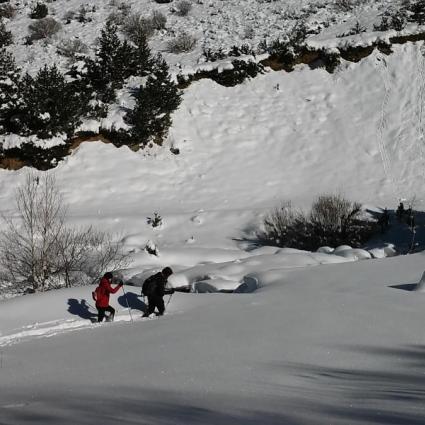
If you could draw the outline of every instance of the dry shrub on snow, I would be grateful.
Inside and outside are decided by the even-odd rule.
[[[64,40],[58,45],[57,49],[59,54],[66,57],[71,59],[75,59],[78,55],[87,53],[88,49],[85,43],[78,39],[70,39],[68,40]]]
[[[15,7],[8,3],[7,4],[1,5],[0,8],[0,19],[3,18],[11,19],[15,17],[16,13],[16,11]]]
[[[49,38],[58,32],[62,27],[60,23],[51,17],[46,17],[35,22],[29,25],[29,30],[30,34],[29,39],[32,40],[37,40]]]
[[[140,33],[140,30],[142,30],[146,38],[150,38],[153,34],[155,29],[151,20],[143,17],[139,14],[132,14],[127,16],[122,25],[121,30],[128,39],[134,42],[136,41]]]
[[[192,51],[196,44],[196,38],[186,32],[182,32],[182,33],[167,43],[167,50],[168,52],[177,54]]]
[[[188,1],[186,0],[182,0],[178,2],[175,7],[175,13],[179,16],[187,16],[192,8],[192,4]]]

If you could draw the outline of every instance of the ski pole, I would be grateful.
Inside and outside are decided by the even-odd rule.
[[[171,300],[173,293],[171,293],[166,305],[166,309],[167,308]]]
[[[130,309],[126,293],[124,289],[124,286],[122,286],[122,288],[126,302],[128,308],[131,321],[132,323],[133,321],[131,310],[131,307]]]

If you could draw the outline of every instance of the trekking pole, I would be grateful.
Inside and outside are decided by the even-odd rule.
[[[128,308],[131,321],[132,322],[133,322],[132,313],[131,314],[131,309],[128,302],[127,295],[124,289],[124,286],[122,286],[122,288],[126,302]]]
[[[171,300],[173,293],[171,293],[169,298],[165,307],[167,308]]]

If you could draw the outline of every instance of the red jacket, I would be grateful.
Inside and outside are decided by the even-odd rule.
[[[114,289],[111,285],[110,282],[107,278],[103,277],[100,282],[99,286],[95,290],[93,293],[93,297],[96,302],[96,307],[100,307],[104,308],[109,306],[109,295],[115,293],[120,289],[122,285],[118,284]]]

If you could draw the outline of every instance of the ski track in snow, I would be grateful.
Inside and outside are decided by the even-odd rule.
[[[397,192],[397,197],[400,198],[400,192],[395,180],[390,171],[391,167],[391,163],[386,148],[384,138],[384,132],[387,128],[388,123],[387,120],[387,109],[390,97],[391,89],[391,84],[389,72],[386,61],[382,53],[377,56],[377,69],[380,70],[384,87],[384,96],[382,101],[380,119],[378,125],[378,145],[385,175],[389,179],[390,179],[395,191]]]
[[[13,345],[24,341],[25,340],[35,338],[48,338],[57,335],[87,328],[95,328],[106,325],[112,325],[113,323],[102,322],[104,323],[91,322],[90,319],[62,319],[27,325],[15,330],[16,332],[6,335],[0,337],[0,348]],[[114,319],[114,323],[119,322],[131,322],[131,318],[128,314],[118,315],[118,312]],[[140,318],[135,318],[133,313],[133,320],[138,321],[143,319]]]

